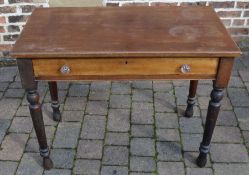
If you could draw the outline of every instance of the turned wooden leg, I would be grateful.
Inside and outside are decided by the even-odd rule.
[[[61,119],[61,114],[59,109],[60,105],[59,106],[58,98],[57,83],[53,81],[54,82],[48,82],[49,86],[50,93],[51,97],[51,106],[53,110],[53,120],[56,121],[60,121]]]
[[[40,154],[43,158],[43,165],[44,169],[48,170],[52,168],[53,167],[53,163],[49,156],[49,149],[47,143],[43,118],[42,113],[41,106],[39,103],[39,95],[36,90],[29,90],[27,93],[27,99],[30,105],[29,106],[30,111],[33,123],[34,128],[36,133],[40,148]]]
[[[194,112],[193,113],[193,109],[195,102],[195,98],[198,82],[198,80],[191,80],[190,83],[189,89],[189,93],[187,103],[187,108],[186,108],[184,116],[189,118],[192,117]]]
[[[197,164],[199,167],[203,167],[206,165],[207,159],[207,154],[209,153],[209,149],[211,140],[216,123],[218,115],[220,109],[221,103],[220,103],[224,95],[223,88],[220,88],[214,87],[211,93],[211,99],[209,103],[206,120],[204,132],[203,139],[200,145],[199,152],[200,150],[200,153],[197,159]]]

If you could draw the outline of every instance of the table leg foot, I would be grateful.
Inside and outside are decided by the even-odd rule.
[[[45,170],[49,170],[53,168],[53,161],[49,158],[51,157],[44,157],[43,160],[43,167]]]
[[[205,166],[207,162],[207,154],[203,153],[200,153],[196,161],[197,166],[201,168]]]
[[[58,103],[59,102],[52,102],[51,106],[53,110],[53,120],[56,121],[61,121],[61,114],[59,108],[60,107]]]
[[[187,104],[188,102],[188,104],[184,114],[185,117],[189,118],[193,117],[194,112],[193,109],[195,103],[195,99],[193,98],[188,98]]]

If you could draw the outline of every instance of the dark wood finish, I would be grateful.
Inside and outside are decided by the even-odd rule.
[[[50,81],[49,83],[48,81],[49,87],[51,98],[51,106],[53,110],[53,120],[56,121],[60,121],[61,119],[61,114],[59,109],[60,107],[58,99],[58,97],[57,82],[55,81]]]
[[[222,88],[226,88],[229,82],[231,73],[233,68],[234,60],[234,58],[227,59],[225,58],[220,58],[219,66],[216,79],[216,86]]]
[[[29,90],[37,89],[37,82],[35,82],[35,78],[33,69],[32,60],[30,59],[17,59],[17,63],[19,72],[22,85],[23,88],[28,91]]]
[[[38,141],[40,148],[40,154],[43,158],[43,165],[44,169],[48,170],[52,168],[53,167],[53,163],[49,156],[49,148],[48,148],[46,136],[45,129],[42,112],[41,107],[41,106],[39,103],[39,95],[36,90],[36,89],[32,90],[29,90],[27,93],[27,99],[30,105],[29,106],[31,116]]]
[[[199,149],[200,153],[197,159],[197,164],[199,167],[203,167],[206,165],[207,159],[207,154],[209,153],[209,149],[211,141],[211,140],[216,123],[220,108],[221,104],[222,103],[220,103],[224,95],[223,89],[218,87],[214,84],[214,88],[212,91],[211,95],[211,99],[209,103],[206,120],[204,132],[202,141]]]
[[[44,58],[65,57],[69,59],[73,57],[92,57],[96,58],[101,57],[194,57],[235,57],[240,55],[240,51],[228,33],[212,7],[166,7],[130,7],[74,8],[41,8],[35,9],[28,21],[21,35],[15,45],[11,56],[18,58]]]
[[[185,111],[185,115],[184,116],[189,118],[192,117],[194,112],[193,113],[193,109],[195,102],[195,97],[197,89],[198,84],[198,80],[190,80],[189,93],[187,103],[187,107]]]

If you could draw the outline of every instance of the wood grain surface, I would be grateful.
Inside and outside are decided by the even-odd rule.
[[[81,76],[81,78],[85,79],[84,77],[102,77],[102,79],[109,79],[108,76],[120,79],[119,77],[122,77],[126,79],[135,79],[140,76],[140,78],[146,77],[151,78],[151,76],[157,77],[162,77],[166,75],[170,75],[173,77],[178,77],[180,78],[186,76],[186,78],[190,78],[190,76],[197,77],[201,78],[202,74],[211,79],[215,77],[217,70],[219,59],[217,58],[201,58],[197,59],[193,58],[137,58],[130,59],[120,58],[85,58],[81,59],[77,58],[71,59],[52,59],[49,58],[45,59],[33,59],[33,64],[35,77],[39,79],[43,79],[45,77],[56,77],[60,79],[69,79],[66,77],[73,77]],[[189,73],[182,73],[181,68],[183,64],[189,65],[191,69]],[[70,69],[70,73],[66,74],[62,74],[60,71],[61,67],[67,65]],[[76,79],[81,79],[79,78],[73,78]],[[92,78],[85,78],[90,79]]]
[[[235,57],[240,55],[240,51],[211,7],[171,7],[104,7],[82,8],[39,8],[34,11],[27,23],[13,50],[12,55],[17,58],[48,58],[61,57],[69,59],[73,57],[84,57],[88,58],[93,57],[97,58],[104,57],[165,57]]]

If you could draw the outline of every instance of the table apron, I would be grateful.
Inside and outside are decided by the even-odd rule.
[[[44,59],[32,59],[33,65],[34,73],[36,80],[125,80],[148,79],[215,79],[217,72],[219,62],[219,58],[56,58],[48,58]],[[187,65],[190,67],[190,71],[184,74],[181,69],[183,65]],[[69,68],[68,72],[63,72],[61,69],[64,67]]]

